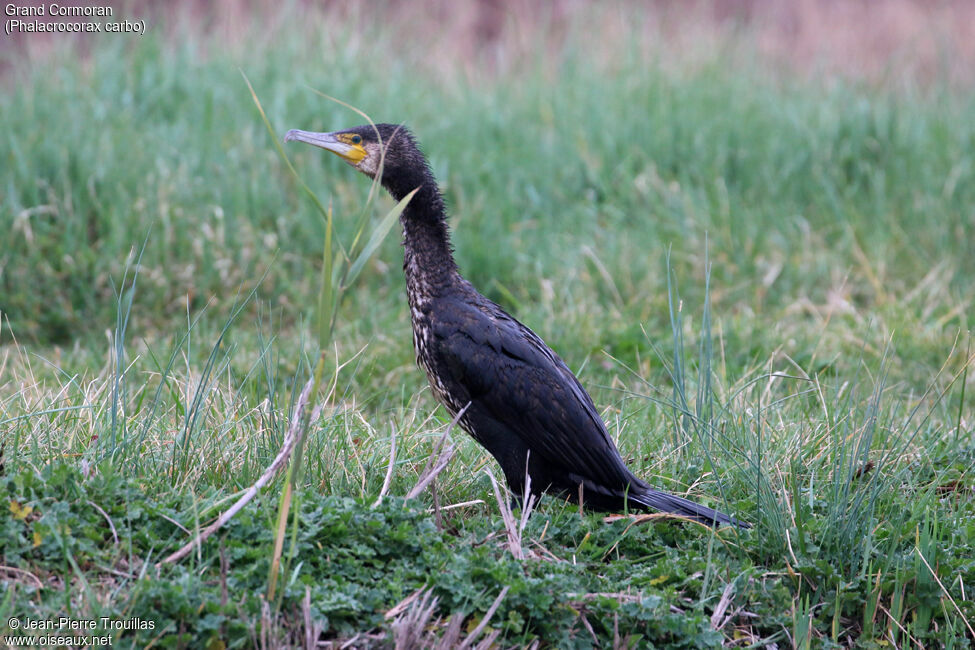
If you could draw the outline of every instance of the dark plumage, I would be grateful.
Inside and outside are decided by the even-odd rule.
[[[548,491],[576,500],[581,483],[584,505],[603,511],[621,511],[625,506],[669,512],[710,524],[744,524],[729,516],[680,497],[655,490],[628,470],[586,391],[565,364],[537,335],[482,295],[459,274],[452,255],[443,200],[434,177],[412,135],[403,126],[380,124],[330,133],[288,132],[285,141],[298,140],[330,150],[372,178],[382,171],[381,183],[397,201],[419,188],[400,217],[404,235],[404,265],[417,362],[425,370],[434,394],[453,416],[470,403],[459,422],[499,463],[512,492],[518,496],[524,492],[526,464],[533,494]]]

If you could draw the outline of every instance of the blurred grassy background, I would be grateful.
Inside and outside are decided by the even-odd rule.
[[[418,133],[448,194],[461,267],[494,299],[531,309],[548,291],[570,291],[576,302],[624,311],[630,324],[655,318],[664,277],[660,261],[668,246],[683,277],[703,278],[703,239],[710,238],[719,311],[872,312],[890,302],[901,315],[906,295],[938,313],[939,323],[966,330],[972,272],[973,104],[962,73],[973,62],[964,3],[926,4],[894,1],[864,5],[806,1],[763,12],[754,3],[624,4],[602,9],[581,3],[432,3],[421,13],[399,3],[238,7],[193,3],[163,9],[148,3],[119,6],[119,16],[148,18],[148,36],[92,39],[18,37],[5,40],[3,113],[8,135],[0,143],[3,165],[1,228],[8,236],[0,266],[5,338],[61,344],[103,331],[115,311],[115,295],[125,264],[148,234],[135,315],[139,328],[168,330],[170,317],[207,305],[226,312],[239,286],[245,293],[267,272],[258,292],[290,322],[301,315],[313,292],[323,226],[283,173],[236,68],[251,77],[277,128],[337,129],[362,119],[310,92],[310,87],[353,102],[379,120],[404,121]],[[344,214],[356,214],[364,184],[315,152],[292,151],[307,177]],[[391,237],[360,295],[366,305],[383,289],[401,294],[398,255]],[[930,292],[922,283],[931,272],[938,278]],[[570,319],[565,336],[585,325]]]

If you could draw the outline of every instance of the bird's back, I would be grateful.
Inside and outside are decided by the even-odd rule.
[[[580,482],[591,485],[592,499],[600,487],[617,493],[632,484],[643,485],[626,467],[586,391],[562,360],[533,332],[461,279],[456,286],[413,310],[413,322],[418,361],[425,370],[436,396],[454,415],[471,402],[460,424],[495,456],[513,487],[522,484],[527,462],[538,491],[550,488],[574,491]]]

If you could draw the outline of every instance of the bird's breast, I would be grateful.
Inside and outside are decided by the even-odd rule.
[[[427,323],[421,321],[420,326],[414,320],[413,336],[417,365],[424,370],[434,396],[448,411],[453,417],[466,405],[459,402],[457,394],[446,382],[450,380],[445,376],[443,366],[436,357],[436,353],[430,344],[432,335]],[[462,427],[470,431],[466,418],[461,421]]]
[[[408,288],[416,363],[425,373],[434,396],[437,401],[442,404],[453,417],[467,404],[459,402],[457,394],[447,383],[450,379],[446,374],[445,367],[439,358],[434,343],[432,304],[432,299],[419,292],[412,291]],[[470,431],[466,417],[459,422],[464,429]]]

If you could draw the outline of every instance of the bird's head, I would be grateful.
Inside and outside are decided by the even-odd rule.
[[[404,126],[392,124],[376,124],[360,126],[333,132],[313,132],[298,130],[289,130],[285,137],[285,142],[297,141],[313,145],[332,152],[357,169],[371,178],[376,178],[382,169],[381,183],[396,195],[401,185],[408,186],[408,193],[424,180],[415,178],[418,170],[427,170],[427,164],[412,135]]]

